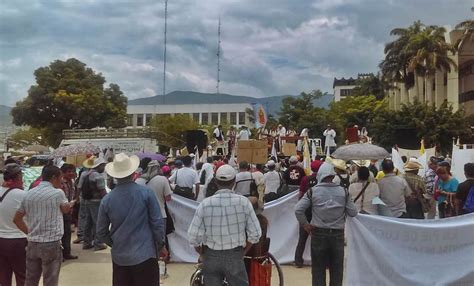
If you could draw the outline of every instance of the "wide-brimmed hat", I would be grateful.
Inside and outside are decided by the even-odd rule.
[[[419,169],[423,169],[423,167],[419,162],[410,160],[404,165],[404,170],[407,171],[418,171]]]
[[[354,160],[353,163],[359,167],[368,167],[370,165],[370,161],[368,160]]]
[[[340,159],[335,159],[328,157],[327,159],[326,157],[326,162],[330,163],[331,164],[336,168],[340,170],[345,171],[347,170],[347,166],[345,161]]]
[[[121,179],[129,176],[135,172],[139,166],[141,160],[135,155],[129,157],[124,153],[120,153],[115,156],[114,160],[106,165],[105,170],[111,177]]]
[[[86,168],[91,169],[95,168],[102,164],[104,164],[106,163],[104,159],[100,157],[98,158],[94,156],[91,156],[83,162],[83,166]]]

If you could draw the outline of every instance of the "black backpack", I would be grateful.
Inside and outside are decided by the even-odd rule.
[[[90,200],[94,198],[94,194],[98,192],[95,182],[90,181],[89,176],[90,178],[90,174],[86,174],[82,183],[81,191],[82,197],[85,200]]]
[[[308,181],[306,191],[307,191],[313,187],[317,185],[318,182],[316,174],[317,173],[313,174],[308,177]]]
[[[340,181],[340,186],[344,188],[347,191],[350,185],[350,182],[349,177],[345,178],[343,177],[339,174],[336,175],[339,177]]]

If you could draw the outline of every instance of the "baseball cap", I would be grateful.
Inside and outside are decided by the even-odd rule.
[[[310,167],[313,172],[318,172],[319,170],[319,169],[323,163],[323,162],[319,160],[314,160],[316,161],[312,161]]]
[[[275,161],[273,160],[269,160],[266,164],[267,167],[274,166],[276,165]]]
[[[231,166],[227,164],[220,167],[219,168],[216,173],[216,179],[220,181],[230,181],[234,179],[236,175],[236,173],[235,169]]]

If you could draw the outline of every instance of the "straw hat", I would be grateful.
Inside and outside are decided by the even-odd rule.
[[[361,166],[368,167],[370,165],[370,161],[368,160],[354,160],[353,163],[359,167],[363,167]]]
[[[418,171],[419,169],[423,169],[423,167],[419,162],[410,160],[404,165],[404,170],[407,171]]]
[[[94,156],[91,156],[83,162],[83,166],[86,168],[91,169],[95,168],[102,164],[104,164],[106,163],[104,159],[102,158],[98,158]]]
[[[124,153],[120,153],[115,156],[114,160],[106,165],[105,170],[111,177],[121,179],[129,176],[135,172],[139,166],[140,160],[138,156],[134,155],[130,157]]]
[[[327,162],[331,164],[336,168],[340,170],[345,171],[347,170],[347,166],[345,161],[340,159],[327,158],[326,161]]]

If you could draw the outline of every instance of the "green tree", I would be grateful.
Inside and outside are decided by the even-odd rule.
[[[309,93],[302,92],[298,97],[287,97],[283,99],[281,108],[279,114],[279,122],[288,128],[294,129],[300,131],[304,128],[308,128],[310,136],[320,136],[328,123],[327,110],[316,106],[314,106],[314,101],[324,95],[320,90],[316,90]]]
[[[43,133],[41,129],[33,128],[27,129],[21,129],[17,131],[8,138],[8,143],[10,148],[16,149],[20,149],[29,145],[48,145],[46,141],[43,136]]]
[[[473,137],[469,125],[464,116],[464,112],[461,110],[454,112],[451,106],[445,102],[440,108],[415,101],[415,103],[408,105],[402,105],[401,110],[397,111],[389,110],[377,114],[369,128],[373,137],[373,141],[382,146],[389,148],[395,144],[398,144],[406,138],[397,138],[397,130],[414,130],[418,139],[424,139],[427,146],[433,146],[438,145],[444,153],[450,152],[452,146],[453,138],[459,137],[465,142]]]
[[[471,43],[474,39],[474,19],[469,19],[464,21],[463,21],[456,25],[456,29],[464,30],[464,32],[461,38],[456,42],[454,46],[458,49],[460,48],[462,43],[466,41],[471,41]],[[473,6],[470,10],[474,12],[474,7]]]
[[[361,78],[356,81],[356,87],[352,91],[352,96],[362,96],[373,95],[376,99],[380,100],[385,97],[385,92],[389,86],[384,80],[381,76],[369,75],[371,76]]]
[[[65,61],[57,60],[46,67],[39,67],[34,73],[36,80],[36,84],[31,86],[25,99],[18,102],[11,112],[14,125],[28,125],[35,128],[41,128],[44,137],[50,146],[56,146],[62,141],[62,129],[75,128],[112,127],[117,128],[126,126],[126,115],[127,99],[120,90],[119,86],[111,83],[108,88],[104,88],[105,79],[101,74],[96,72],[77,59],[72,58]]]
[[[199,128],[199,124],[194,121],[188,114],[176,114],[172,117],[167,115],[157,116],[150,121],[150,127],[154,129],[156,136],[159,145],[162,146],[174,148],[181,148],[185,146],[186,142],[185,134],[187,130],[194,130]]]

